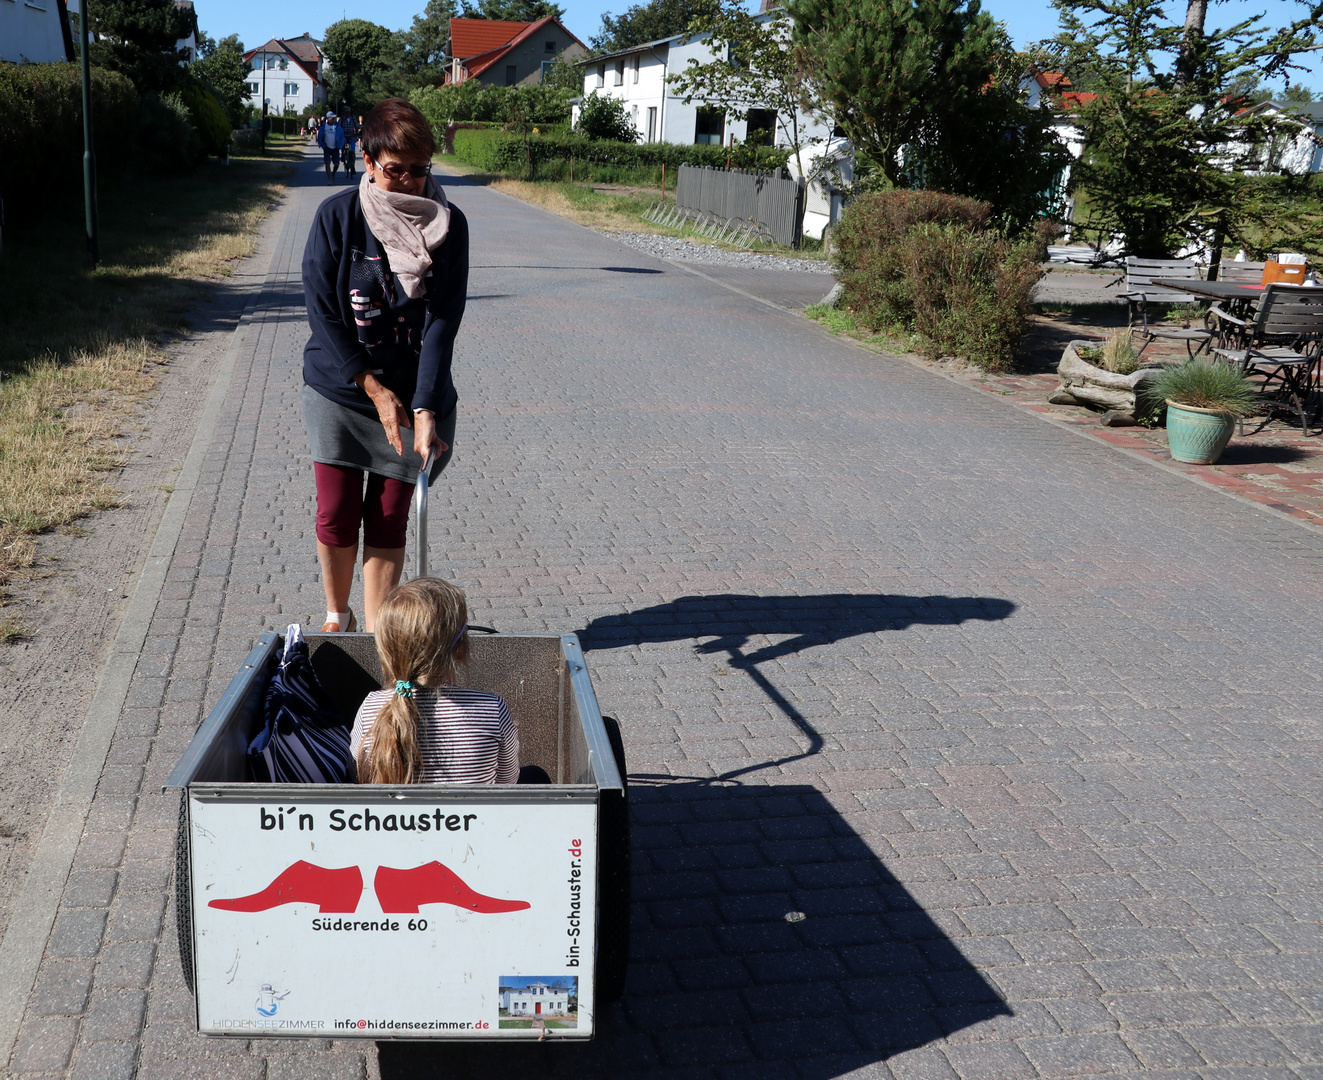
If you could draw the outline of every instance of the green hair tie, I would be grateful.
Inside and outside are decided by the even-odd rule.
[[[414,698],[414,683],[409,680],[397,680],[395,684],[395,694],[407,698]]]

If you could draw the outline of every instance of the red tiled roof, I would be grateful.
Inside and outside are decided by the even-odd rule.
[[[493,66],[513,48],[548,25],[553,23],[575,43],[584,46],[558,19],[547,17],[531,23],[503,22],[499,21],[455,18],[451,18],[451,55],[462,61],[465,71],[465,78],[475,78]],[[494,30],[485,37],[477,34],[465,37],[469,27],[515,28],[515,33],[494,45],[488,44],[483,51],[468,53],[462,50],[495,40],[500,34]],[[451,75],[447,72],[446,81],[450,81]]]
[[[1072,85],[1069,79],[1061,72],[1055,72],[1051,71],[1045,72],[1035,72],[1035,77],[1039,84],[1045,88],[1054,87],[1068,88]]]
[[[480,19],[452,18],[450,22],[451,50],[452,57],[465,61],[510,44],[533,23],[513,22]]]

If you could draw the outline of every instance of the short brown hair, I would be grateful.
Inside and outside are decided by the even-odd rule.
[[[363,151],[375,162],[383,152],[402,158],[430,160],[436,151],[436,140],[429,123],[417,107],[403,98],[389,98],[379,103],[372,109],[362,127],[361,138]]]

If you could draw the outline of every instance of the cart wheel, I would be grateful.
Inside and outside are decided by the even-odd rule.
[[[175,877],[176,920],[178,944],[183,979],[190,993],[194,993],[194,962],[192,945],[191,906],[191,871],[189,857],[187,819],[187,790],[182,793],[177,834]]]
[[[631,849],[627,770],[619,722],[613,717],[603,716],[604,726],[625,788],[620,797],[604,799],[600,807],[601,853],[599,867],[598,943],[596,965],[596,998],[603,1003],[618,1000],[623,994],[629,959],[629,940],[631,897]]]

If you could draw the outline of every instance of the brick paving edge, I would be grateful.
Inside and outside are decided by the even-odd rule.
[[[221,363],[216,366],[214,380],[187,457],[174,486],[84,720],[75,749],[14,906],[0,949],[0,1060],[8,1067],[66,884],[137,664],[200,478],[220,410],[256,305],[271,269],[270,263],[245,305]]]

